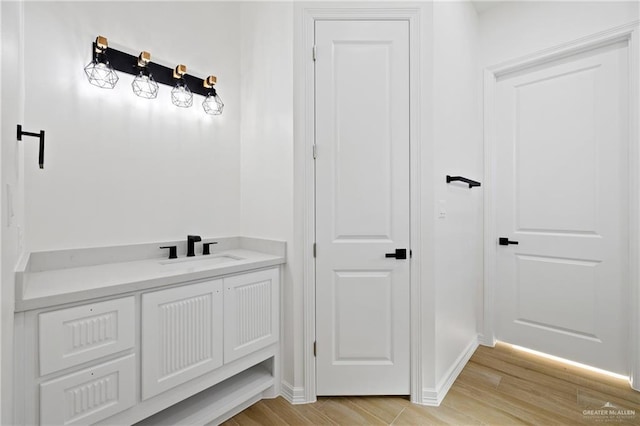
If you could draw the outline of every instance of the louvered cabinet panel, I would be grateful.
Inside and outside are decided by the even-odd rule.
[[[276,342],[279,336],[279,272],[277,268],[229,277],[224,279],[225,302],[224,321],[224,359],[225,363],[232,361]]]
[[[133,347],[135,338],[134,327],[135,322],[134,315],[135,309],[134,296],[94,303],[39,314],[40,375],[44,375],[125,350]]]
[[[223,329],[222,292],[222,279],[142,294],[142,395],[144,400],[149,398],[221,366],[223,361],[222,336]]]
[[[136,387],[135,354],[127,356],[40,384],[40,425],[58,425],[91,424],[107,418],[134,405],[136,401],[135,392]]]

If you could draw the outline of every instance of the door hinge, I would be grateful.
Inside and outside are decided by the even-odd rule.
[[[313,256],[315,259],[316,255],[316,243],[313,243]]]
[[[315,61],[316,61],[316,48],[315,44],[312,48],[312,60]]]
[[[317,146],[315,143],[313,146],[313,158],[316,159],[317,157]]]
[[[313,354],[315,358],[317,355],[317,346],[316,341],[314,341],[313,346]]]

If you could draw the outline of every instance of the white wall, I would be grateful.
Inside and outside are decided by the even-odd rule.
[[[0,187],[2,210],[0,214],[0,252],[1,256],[0,269],[0,325],[0,424],[11,424],[13,420],[13,344],[15,267],[20,251],[20,228],[22,224],[22,199],[19,175],[20,143],[16,139],[16,125],[23,121],[23,105],[21,93],[23,89],[22,64],[22,53],[21,49],[23,37],[21,29],[23,16],[22,4],[17,2],[0,2],[0,79],[0,92],[2,101],[0,107],[0,158],[1,162]]]
[[[25,244],[28,251],[123,244],[180,239],[190,233],[206,236],[236,235],[240,233],[240,4],[212,2],[29,2],[25,3],[26,130],[44,129],[47,134],[44,171],[37,168],[37,143],[25,143]],[[206,116],[201,107],[202,97],[195,95],[193,108],[181,109],[170,104],[170,87],[161,86],[157,100],[137,98],[131,91],[132,76],[120,72],[120,81],[114,90],[101,89],[88,84],[82,68],[91,60],[91,44],[97,35],[107,36],[111,46],[136,55],[142,50],[151,51],[153,61],[172,67],[180,63],[186,64],[190,73],[200,77],[212,74],[218,75],[218,91],[225,104],[224,114],[218,117]]]
[[[631,1],[618,2],[614,1],[590,2],[544,2],[533,1],[529,2],[512,2],[499,5],[480,14],[481,63],[485,66],[490,66],[531,53],[631,22],[638,19],[639,2]]]
[[[300,336],[302,323],[294,319],[294,310],[301,310],[301,304],[294,301],[294,286],[300,287],[300,279],[294,279],[298,266],[298,257],[293,239],[293,71],[293,4],[289,2],[243,2],[241,8],[241,74],[240,89],[241,111],[241,235],[283,240],[287,242],[288,262],[284,270],[282,294],[283,346],[282,362],[283,368],[283,380],[292,388],[301,375],[302,365],[293,361],[302,349],[300,345],[294,345],[294,334]]]
[[[476,338],[476,303],[482,288],[482,272],[483,222],[482,203],[483,187],[471,189],[458,183],[446,184],[445,175],[461,175],[481,182],[483,177],[480,95],[481,73],[478,64],[478,25],[476,11],[470,2],[436,2],[433,6],[433,30],[434,36],[433,61],[434,71],[433,90],[434,114],[433,127],[434,161],[433,167],[436,211],[435,226],[435,286],[436,334],[435,344],[436,356],[436,384],[439,389],[461,356]],[[441,209],[446,210],[446,218],[438,218]]]

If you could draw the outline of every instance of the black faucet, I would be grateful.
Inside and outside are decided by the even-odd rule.
[[[187,252],[187,257],[191,257],[195,256],[195,250],[194,245],[195,247],[195,242],[199,242],[202,241],[201,237],[196,235],[188,235],[187,238],[188,249]]]

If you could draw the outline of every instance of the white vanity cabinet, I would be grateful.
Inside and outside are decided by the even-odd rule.
[[[91,300],[16,312],[16,372],[14,386],[17,404],[13,423],[18,425],[89,424],[119,425],[130,424],[194,424],[217,423],[265,396],[278,395],[280,267],[276,265],[262,269],[242,270],[233,273],[132,291]]]
[[[178,385],[219,367],[223,364],[223,281],[219,279],[142,294],[142,399],[147,399]]]

